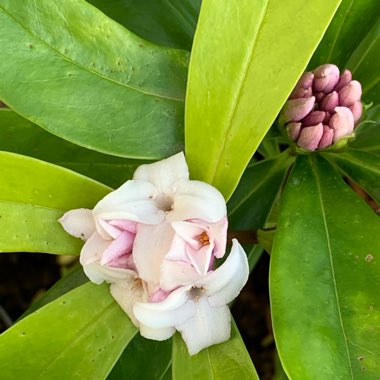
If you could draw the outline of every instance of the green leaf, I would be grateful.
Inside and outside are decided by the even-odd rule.
[[[231,339],[224,343],[212,346],[203,350],[199,353],[193,356],[189,356],[186,346],[178,332],[173,339],[173,353],[172,372],[173,380],[197,380],[199,379],[206,380],[210,379],[215,380],[235,379],[244,380],[250,380],[259,379],[256,372],[249,355],[240,336],[239,332],[234,322],[232,324]]]
[[[160,380],[164,378],[166,374],[171,372],[171,363],[172,341],[171,339],[161,342],[145,339],[139,335],[138,333],[124,351],[110,374],[107,378],[109,380],[118,380],[122,379],[135,380],[140,380],[155,379]]]
[[[352,71],[353,77],[361,82],[363,89],[363,94],[362,96],[363,100],[369,103],[373,101],[376,105],[380,103],[380,75],[379,71],[380,63],[380,18],[378,18],[371,29],[361,42],[348,61],[346,67]],[[377,17],[380,13],[380,3],[376,0],[377,8]]]
[[[336,0],[327,1],[319,0],[314,1],[312,6],[303,0],[293,0],[284,6],[283,2],[275,0],[246,0],[223,2],[216,0],[204,0],[202,6],[192,51],[186,100],[186,151],[189,164],[193,177],[212,184],[218,188],[228,200],[237,185],[242,174],[250,159],[275,119],[319,42],[340,1]]]
[[[0,69],[2,76],[0,87],[0,98],[18,113],[54,134],[84,147],[118,156],[149,159],[162,158],[182,149],[183,125],[183,103],[187,72],[188,52],[155,46],[141,39],[82,0],[62,0],[58,7],[55,2],[44,0],[37,2],[0,0]]]
[[[136,167],[148,161],[126,159],[107,155],[83,148],[68,142],[55,136],[22,117],[9,109],[0,109],[0,149],[30,156],[62,166],[97,180],[114,188],[119,186],[132,177]]]
[[[295,157],[290,156],[288,151],[271,159],[261,161],[250,166],[246,170],[236,190],[228,203],[228,211],[229,223],[232,229],[237,230],[249,230],[261,228],[263,227],[274,202],[289,166],[293,161]]]
[[[40,379],[76,379],[97,380],[105,378],[124,349],[136,333],[136,329],[124,313],[109,294],[108,285],[100,286],[88,283],[77,288],[45,306],[27,317],[6,331],[0,338],[0,371],[2,380],[8,380],[21,379],[25,380]]]
[[[77,208],[91,208],[110,191],[108,187],[73,172],[35,159],[6,152],[0,152],[0,165],[3,180],[0,187],[0,252],[45,252],[61,254],[77,254],[80,250],[82,243],[79,239],[75,239],[66,233],[57,221],[65,211]]]
[[[380,163],[379,156],[371,153],[357,150],[346,150],[348,151],[338,154],[326,154],[326,158],[330,160],[337,165],[340,170],[348,177],[358,184],[375,200],[380,204]]]
[[[130,0],[90,0],[89,2],[134,33],[147,40],[157,44],[182,49],[190,50],[194,34],[200,8],[201,0],[146,0],[142,1]]]
[[[380,292],[380,268],[378,264],[380,248],[380,219],[344,182],[331,166],[323,159],[316,155],[298,157],[283,194],[281,212],[270,263],[270,292],[274,333],[282,364],[289,378],[293,380],[324,379],[377,379],[380,372],[380,331],[377,327],[380,319]]]
[[[352,149],[358,149],[367,151],[375,154],[380,155],[380,136],[379,132],[380,124],[380,104],[370,108],[370,110],[366,112],[366,119],[355,129],[356,139],[348,144]]]
[[[332,21],[324,37],[309,64],[309,68],[313,69],[322,64],[329,63],[333,63],[343,68],[351,54],[357,47],[369,31],[378,18],[380,10],[380,4],[378,0],[342,0],[341,4]]]

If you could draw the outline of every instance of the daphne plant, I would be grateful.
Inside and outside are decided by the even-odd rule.
[[[379,330],[380,272],[377,263],[380,250],[379,191],[379,106],[379,1],[315,0],[312,6],[303,0],[277,1],[158,0],[134,1],[63,0],[59,1],[0,0],[0,167],[0,255],[34,252],[69,256],[75,266],[21,316],[12,314],[5,301],[0,306],[0,321],[6,315],[9,327],[0,336],[0,378],[6,380],[22,379],[183,379],[270,378],[255,351],[251,352],[251,332],[272,343],[270,357],[278,357],[275,377],[294,380],[377,379],[380,372]],[[260,271],[269,264],[269,299],[254,310],[262,312],[265,326],[257,328],[250,310],[243,306],[251,296],[234,298],[253,287],[243,285],[266,277]]]

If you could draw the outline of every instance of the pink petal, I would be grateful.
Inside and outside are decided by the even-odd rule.
[[[318,148],[318,146],[323,134],[323,127],[322,123],[319,123],[318,125],[306,127],[302,129],[298,140],[297,141],[298,146],[299,146],[304,149],[309,151],[313,151]]]
[[[103,253],[100,262],[103,266],[107,264],[110,266],[116,267],[123,263],[125,266],[128,262],[128,258],[123,258],[126,254],[130,254],[132,252],[132,248],[135,237],[135,235],[125,231],[120,233],[118,237],[114,240],[111,243]],[[132,269],[134,268],[129,268],[125,267],[124,269]]]
[[[193,284],[196,281],[201,279],[202,277],[194,268],[190,263],[178,261],[164,260],[161,266],[161,273],[160,284],[163,290],[170,291],[178,288],[179,287]]]

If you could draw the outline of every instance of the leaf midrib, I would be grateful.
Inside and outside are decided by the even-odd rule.
[[[330,241],[329,231],[327,223],[325,210],[323,201],[322,196],[322,190],[318,170],[315,166],[315,157],[309,156],[309,163],[315,178],[318,191],[318,197],[325,231],[327,244],[329,253],[330,266],[333,283],[334,291],[336,300],[337,308],[341,329],[343,336],[346,349],[347,358],[352,380],[354,378],[351,359],[348,346],[348,339],[345,330],[342,317],[340,304],[336,282],[334,266]]]
[[[64,55],[45,41],[39,37],[35,35],[32,31],[22,24],[9,13],[0,5],[0,10],[15,23],[19,25],[22,28],[41,44],[55,52],[56,54],[64,60],[76,66],[105,80],[128,89],[136,91],[148,96],[150,96],[179,102],[183,102],[185,100],[182,98],[178,98],[146,91],[141,89],[118,81],[112,78],[107,77],[102,74],[98,71],[92,70],[88,67],[81,64]]]
[[[255,50],[256,43],[261,32],[263,25],[263,20],[265,19],[269,3],[270,0],[266,0],[265,8],[262,13],[260,19],[258,28],[249,48],[249,54],[247,54],[247,58],[244,64],[244,68],[243,72],[240,77],[240,80],[238,86],[238,91],[236,91],[236,95],[233,99],[232,105],[229,117],[226,119],[227,126],[226,130],[224,134],[225,138],[223,140],[221,148],[219,151],[219,154],[215,155],[213,167],[214,167],[213,174],[209,181],[211,184],[214,183],[218,170],[217,170],[220,162],[220,158],[223,157],[223,154],[226,149],[227,140],[227,136],[229,136],[229,133],[232,128],[232,122],[235,116],[236,110],[240,100],[241,100],[241,96],[240,96],[242,88],[245,82],[252,58],[253,54]]]

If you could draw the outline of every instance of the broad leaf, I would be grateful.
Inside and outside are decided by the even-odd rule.
[[[59,138],[41,128],[9,109],[0,109],[0,149],[30,156],[67,168],[100,181],[110,186],[115,188],[119,186],[127,180],[131,178],[136,167],[147,161],[126,159],[107,155],[83,148]]]
[[[356,150],[347,150],[346,152],[338,154],[331,154],[325,155],[328,159],[335,163],[344,174],[358,184],[375,200],[380,204],[380,156],[367,152]]]
[[[162,158],[182,149],[183,101],[186,81],[188,52],[155,46],[139,38],[83,0],[62,0],[58,6],[53,1],[43,0],[36,2],[24,1],[0,0],[0,69],[2,76],[0,87],[0,97],[18,113],[54,134],[84,147],[114,155],[137,158]]]
[[[323,35],[340,1],[336,0],[327,1],[319,0],[314,1],[312,6],[303,0],[293,0],[284,6],[283,2],[275,0],[246,0],[223,2],[216,0],[204,0],[202,6],[192,52],[186,100],[186,152],[193,177],[210,183],[217,187],[228,199],[237,185],[242,174],[249,161],[276,117]]]
[[[136,34],[145,39],[157,44],[177,48],[190,50],[192,42],[200,7],[201,0],[146,0],[142,1],[130,0],[89,0],[89,2]]]
[[[231,339],[224,343],[212,346],[203,350],[195,356],[189,356],[186,346],[178,332],[173,339],[173,353],[172,372],[173,380],[196,380],[200,379],[205,380],[222,380],[229,379],[250,380],[259,379],[248,353],[241,338],[235,323],[232,323]]]
[[[136,329],[126,315],[114,301],[109,293],[108,285],[100,286],[88,283],[77,288],[54,301],[25,318],[1,335],[0,340],[0,371],[2,380],[27,379],[39,379],[43,380],[60,379],[97,380],[105,378],[124,349],[136,333]]]
[[[357,47],[369,31],[378,18],[380,10],[380,4],[378,0],[342,0],[341,4],[328,29],[324,37],[309,64],[309,68],[313,69],[322,64],[327,63],[333,63],[342,68],[345,67],[347,61],[351,54]],[[312,5],[309,10],[312,11]]]
[[[110,191],[108,187],[83,176],[62,168],[31,158],[7,152],[0,152],[0,164],[2,176],[2,182],[0,188],[0,252],[45,252],[61,254],[77,254],[80,250],[81,242],[67,234],[59,224],[58,220],[66,210],[77,208],[91,208]]]
[[[377,379],[380,372],[380,331],[377,326],[380,319],[379,302],[380,268],[377,264],[380,247],[380,220],[370,207],[349,188],[331,166],[323,159],[316,155],[298,157],[284,192],[278,227],[271,257],[270,278],[270,292],[274,333],[282,364],[289,378],[293,380],[324,379]]]
[[[380,63],[380,18],[378,18],[376,22],[349,59],[346,66],[352,71],[353,77],[361,82],[363,89],[363,100],[368,103],[372,102],[376,104],[380,104],[380,75],[379,71]],[[380,16],[380,4],[377,0],[376,2],[378,9],[377,16]]]
[[[259,162],[249,166],[246,170],[236,190],[228,203],[228,211],[229,223],[232,229],[237,230],[249,230],[261,228],[263,227],[282,183],[288,168],[294,159],[287,151],[277,157]]]
[[[107,379],[110,380],[119,380],[123,379],[134,380],[146,380],[155,379],[160,380],[164,378],[164,376],[171,373],[171,363],[172,343],[171,339],[161,342],[144,339],[138,333],[124,351]]]

